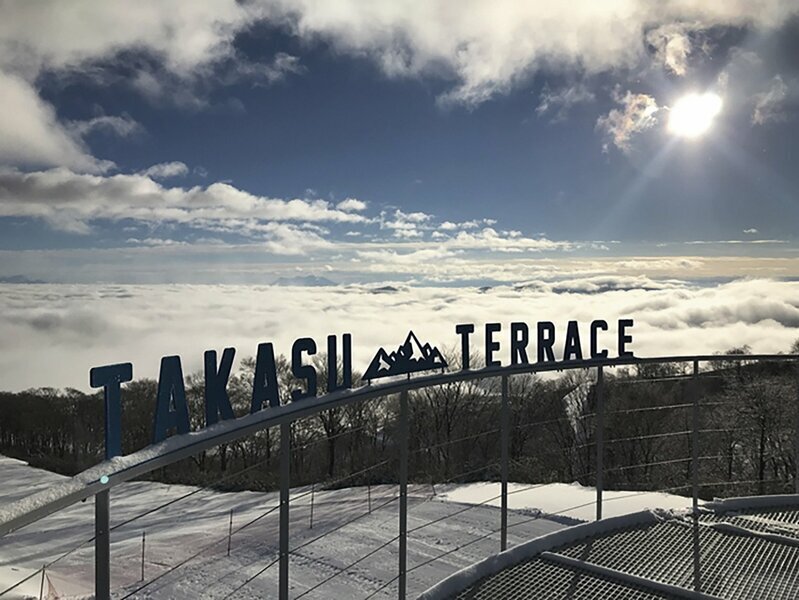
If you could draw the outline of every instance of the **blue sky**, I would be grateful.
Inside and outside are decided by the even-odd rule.
[[[617,1],[612,4],[577,2],[561,7],[510,2],[274,2],[169,5],[146,1],[119,7],[95,2],[1,4],[0,42],[0,276],[59,282],[270,282],[283,277],[323,276],[334,282],[400,281],[424,284],[515,282],[541,274],[531,266],[547,261],[581,273],[590,260],[605,264],[598,272],[612,272],[619,258],[660,258],[643,272],[663,277],[724,278],[757,274],[799,276],[797,137],[799,101],[799,17],[793,2],[715,3]],[[670,119],[681,97],[691,93],[715,94],[723,104],[705,133],[690,140],[670,132]]]

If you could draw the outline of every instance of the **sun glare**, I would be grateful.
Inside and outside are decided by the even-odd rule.
[[[695,138],[705,133],[710,127],[714,119],[722,109],[722,99],[716,94],[708,92],[703,94],[689,94],[682,97],[671,107],[668,125],[669,131],[676,135],[688,138]]]

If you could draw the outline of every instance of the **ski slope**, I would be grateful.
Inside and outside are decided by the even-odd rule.
[[[133,481],[114,488],[111,494],[111,528],[137,516],[143,517],[112,530],[112,593],[114,598],[158,599],[177,598],[267,598],[277,596],[277,563],[244,585],[247,581],[278,557],[278,493],[243,492],[225,493],[186,486]],[[308,488],[293,488],[291,507],[291,596],[307,598],[396,598],[395,582],[379,589],[397,575],[397,552],[397,485],[382,485],[313,492]],[[410,597],[426,589],[440,579],[499,550],[499,484],[491,483],[439,486],[409,485],[408,589]],[[93,536],[93,504],[88,500],[0,539],[0,592]],[[594,490],[573,484],[550,484],[542,486],[510,484],[509,546],[594,516]],[[48,569],[43,592],[53,598],[90,597],[93,589],[93,544],[88,543]],[[63,477],[0,456],[0,503],[4,504],[44,488]],[[654,506],[684,507],[686,499],[668,495],[639,495],[606,504],[606,511],[626,512]],[[43,578],[39,574],[1,598],[38,598]],[[161,577],[140,591],[142,532],[146,532],[144,567],[145,582]],[[234,511],[231,553],[226,555],[230,511]],[[589,504],[560,515],[551,514],[582,504]],[[144,514],[170,501],[175,503],[148,514]],[[311,499],[313,495],[313,524],[311,528]]]

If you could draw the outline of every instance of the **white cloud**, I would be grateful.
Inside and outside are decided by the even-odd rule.
[[[712,245],[716,244],[723,245],[740,245],[763,244],[789,244],[789,240],[767,239],[760,239],[756,240],[697,240],[684,242],[687,245]],[[745,230],[744,233],[753,233],[753,230]],[[755,233],[758,230],[754,230]]]
[[[721,25],[775,27],[797,12],[796,3],[783,0],[708,2],[616,0],[610,5],[592,0],[542,3],[534,2],[465,0],[455,3],[444,0],[377,0],[365,3],[354,0],[278,0],[163,3],[157,0],[141,0],[131,3],[43,0],[35,2],[5,2],[0,8],[0,161],[17,166],[61,166],[84,172],[104,172],[114,165],[94,157],[68,124],[60,123],[52,107],[39,96],[34,84],[42,72],[120,82],[119,75],[106,72],[123,51],[143,52],[153,59],[135,67],[123,82],[149,98],[200,108],[207,104],[206,93],[215,86],[246,80],[252,84],[272,84],[303,70],[298,57],[281,52],[256,64],[238,53],[233,42],[237,34],[263,21],[290,28],[308,44],[321,40],[339,52],[372,59],[389,77],[432,77],[452,83],[440,96],[440,102],[476,105],[525,83],[542,68],[572,70],[583,76],[638,67],[648,61],[645,37],[665,67],[677,73],[684,72],[691,50],[689,34],[696,28],[707,29]],[[558,117],[568,106],[591,95],[578,86],[543,97],[539,108]],[[101,127],[126,135],[134,130],[124,117],[102,117],[73,125],[80,130]],[[779,98],[780,88],[776,81],[752,116],[756,123],[773,120],[778,113],[770,109]],[[626,145],[624,134],[614,140]]]
[[[525,237],[516,231],[498,231],[490,227],[486,227],[478,232],[473,233],[465,231],[461,231],[454,237],[444,243],[449,247],[463,249],[485,249],[497,252],[517,252],[530,251],[535,252],[557,250],[571,250],[578,246],[573,242],[554,241],[544,238],[533,238]]]
[[[667,70],[679,76],[683,76],[687,73],[689,55],[692,51],[692,45],[688,34],[693,30],[701,29],[701,24],[695,23],[676,22],[663,25],[650,30],[646,34],[646,42],[655,49],[655,60],[665,66]]]
[[[368,206],[367,202],[353,198],[347,198],[336,205],[336,208],[343,211],[352,212],[358,212],[366,210]]]
[[[536,109],[536,113],[540,116],[547,114],[552,115],[551,120],[555,122],[564,120],[572,107],[578,104],[595,101],[595,94],[589,90],[586,84],[582,82],[555,90],[551,89],[546,83],[539,97],[539,103]]]
[[[61,165],[80,171],[94,173],[104,172],[113,166],[112,162],[98,160],[92,157],[77,133],[58,122],[55,111],[51,105],[42,100],[32,86],[22,78],[4,73],[0,69],[0,163],[27,166],[48,166]]]
[[[270,85],[281,81],[291,74],[302,74],[306,69],[301,65],[299,58],[280,51],[270,63],[256,63],[244,60],[240,57],[231,57],[232,65],[227,69],[223,69],[219,79],[221,83],[231,84],[241,80],[257,85]]]
[[[380,229],[392,229],[394,237],[406,239],[421,238],[424,230],[433,228],[426,224],[432,219],[432,215],[421,212],[416,212],[406,213],[399,209],[395,209],[393,213],[389,213],[382,211],[380,215]]]
[[[455,223],[456,222],[445,221],[438,225],[438,229],[441,231],[455,231],[460,229],[463,230],[474,229],[478,228],[481,224],[490,226],[496,223],[496,220],[490,219],[483,219],[479,220],[472,220]]]
[[[252,83],[273,83],[302,70],[298,57],[283,53],[254,64],[235,52],[234,36],[262,20],[291,28],[308,43],[321,39],[343,53],[370,57],[388,76],[415,77],[431,76],[455,83],[439,98],[443,101],[475,105],[526,82],[542,67],[570,68],[584,75],[633,67],[649,60],[644,39],[654,47],[658,58],[672,71],[683,74],[691,51],[689,32],[721,25],[776,27],[797,11],[796,3],[782,0],[755,2],[614,0],[612,6],[592,0],[546,3],[534,2],[465,0],[455,3],[444,0],[377,0],[365,3],[354,0],[289,0],[189,2],[165,4],[156,0],[141,0],[133,3],[40,1],[3,3],[0,14],[0,160],[15,165],[63,166],[87,172],[101,172],[112,165],[96,159],[57,119],[51,107],[37,95],[33,83],[43,70],[103,78],[101,62],[111,63],[125,49],[147,52],[157,67],[140,67],[126,82],[146,96],[202,107],[195,89],[246,79]],[[541,98],[541,111],[560,110],[591,95],[578,86]],[[109,117],[94,124],[120,129],[119,117]],[[773,113],[760,109],[754,119],[769,119]]]
[[[422,231],[418,230],[414,224],[410,223],[400,227],[395,228],[393,235],[397,238],[409,240],[413,239],[422,238],[424,235]]]
[[[232,42],[236,34],[262,19],[289,26],[306,41],[322,38],[340,52],[370,57],[389,76],[437,76],[456,82],[441,99],[475,105],[524,81],[542,66],[568,66],[588,74],[628,67],[648,60],[645,37],[669,70],[680,71],[690,51],[688,31],[722,25],[776,27],[797,10],[794,3],[781,0],[765,0],[761,2],[707,2],[615,0],[611,6],[589,0],[554,3],[466,0],[454,4],[445,0],[377,0],[365,3],[354,0],[265,0],[261,2],[182,2],[177,6],[151,0],[132,3],[82,2],[79,14],[74,2],[44,1],[3,4],[0,22],[0,70],[19,73],[31,82],[42,69],[80,69],[125,49],[144,49],[160,59],[166,72],[182,78],[192,77],[213,64],[232,63],[224,72],[239,72],[271,82],[299,69],[296,57],[280,53],[266,63],[253,66],[237,56]],[[152,92],[164,87],[157,74],[141,70],[137,87]]]
[[[395,213],[395,217],[409,222],[418,223],[423,223],[429,221],[433,216],[422,212],[417,212],[405,213],[398,209]]]
[[[178,72],[186,72],[201,64],[227,56],[232,52],[230,43],[234,34],[264,12],[256,5],[244,4],[231,0],[222,0],[212,4],[185,2],[170,7],[156,0],[142,0],[124,5],[97,1],[85,1],[78,4],[47,0],[40,3],[6,3],[2,9],[4,18],[0,20],[0,41],[3,47],[2,63],[8,68],[26,68],[30,74],[42,68],[60,68],[76,66],[96,58],[108,57],[123,49],[136,48],[147,49],[161,56],[169,69]]]
[[[667,25],[677,30],[683,23],[701,23],[704,29],[719,25],[756,25],[762,27],[776,26],[797,10],[795,4],[781,0],[767,0],[755,3],[714,1],[707,2],[616,0],[611,4],[589,0],[565,2],[535,2],[463,0],[456,3],[446,1],[378,0],[366,4],[355,0],[280,0],[274,3],[289,17],[299,35],[306,38],[321,37],[331,42],[338,51],[371,57],[388,76],[399,77],[434,75],[455,80],[454,86],[442,95],[441,101],[475,105],[523,83],[542,67],[570,67],[587,74],[632,67],[649,60],[644,42],[645,33]],[[662,44],[665,64],[678,69],[684,48],[675,30]]]
[[[607,249],[602,243],[582,243],[526,237],[521,231],[496,229],[484,224],[496,222],[492,219],[437,223],[433,216],[424,212],[382,211],[377,218],[358,212],[367,208],[367,202],[350,198],[335,205],[323,199],[281,199],[255,195],[226,183],[190,187],[168,186],[153,179],[186,174],[189,170],[183,162],[157,164],[140,173],[105,176],[75,173],[64,168],[25,173],[14,169],[0,169],[0,217],[24,217],[42,220],[54,229],[80,234],[87,234],[110,223],[122,222],[127,231],[147,231],[144,235],[125,236],[131,244],[165,247],[173,242],[196,243],[196,237],[226,239],[233,246],[256,244],[274,254],[287,255],[307,254],[312,250],[356,251],[376,245],[405,252],[442,244],[450,250],[509,253],[567,251],[580,247]],[[346,238],[334,242],[326,224],[346,224],[351,229],[337,234]],[[378,240],[373,235],[356,228],[375,226],[391,234],[391,238]],[[430,233],[435,241],[421,241]]]
[[[186,241],[178,241],[173,239],[155,238],[150,237],[142,239],[134,238],[128,238],[125,243],[153,247],[176,246],[185,245]]]
[[[783,111],[783,105],[788,95],[788,87],[785,83],[780,75],[776,75],[773,79],[768,90],[755,96],[755,107],[752,116],[752,123],[759,125],[782,121],[786,119],[786,115]]]
[[[34,83],[44,70],[60,76],[68,74],[118,82],[118,76],[102,71],[123,51],[130,50],[148,53],[155,60],[127,66],[135,70],[126,83],[151,98],[168,98],[173,102],[200,106],[204,101],[196,96],[195,89],[224,83],[231,77],[246,78],[252,83],[279,81],[288,73],[301,71],[297,58],[281,53],[263,64],[251,64],[237,56],[232,43],[235,34],[268,14],[268,6],[224,0],[212,4],[188,2],[167,5],[157,0],[144,0],[122,4],[97,1],[63,2],[45,0],[41,2],[3,3],[0,7],[0,161],[19,166],[60,166],[92,173],[106,171],[113,164],[94,158],[78,138],[91,129],[104,128],[126,136],[134,131],[133,121],[125,117],[101,117],[78,123],[60,124],[52,107],[39,97]],[[228,62],[220,73],[213,73],[213,66]]]
[[[597,122],[597,128],[602,131],[618,149],[626,152],[631,149],[631,140],[633,136],[649,129],[657,123],[657,113],[661,110],[653,96],[641,93],[633,93],[628,90],[622,97],[617,89],[614,93],[614,99],[623,107],[619,109],[613,109],[606,115],[599,118]]]
[[[132,360],[135,378],[156,377],[161,355],[181,354],[186,373],[202,369],[202,351],[212,348],[237,347],[237,360],[254,353],[258,342],[274,341],[277,353],[289,353],[294,338],[312,335],[320,344],[326,334],[353,333],[353,367],[363,370],[378,347],[400,344],[411,327],[421,338],[441,347],[456,347],[455,323],[472,322],[478,326],[472,344],[481,349],[483,323],[501,321],[501,360],[508,362],[509,321],[554,320],[560,333],[568,319],[585,323],[600,317],[611,323],[622,316],[635,319],[633,349],[639,357],[717,352],[747,344],[756,352],[785,352],[799,335],[798,283],[763,280],[740,281],[711,287],[678,285],[636,290],[622,285],[586,296],[579,280],[570,281],[569,290],[558,294],[546,288],[515,289],[508,287],[495,288],[484,294],[473,288],[413,288],[396,286],[396,293],[374,294],[369,286],[341,286],[325,288],[283,288],[267,286],[161,285],[139,286],[57,285],[2,285],[0,296],[0,338],[16,340],[14,352],[5,354],[0,362],[0,378],[4,389],[17,390],[32,386],[86,387],[90,367]],[[615,337],[611,330],[606,340],[612,349]]]
[[[326,248],[333,248],[333,244],[326,240],[313,230],[300,226],[288,223],[277,223],[271,222],[260,226],[260,230],[267,236],[263,246],[270,252],[279,255],[305,255],[311,251]]]
[[[67,127],[76,134],[82,137],[88,134],[96,131],[114,134],[120,137],[128,137],[139,133],[143,130],[140,124],[126,114],[121,116],[117,116],[101,115],[85,121],[73,121],[68,123]]]
[[[483,285],[501,282],[512,284],[535,281],[551,283],[579,278],[644,276],[658,280],[716,280],[743,277],[774,277],[799,279],[799,256],[749,258],[738,256],[663,256],[659,257],[611,256],[581,257],[570,249],[585,249],[582,242],[555,242],[552,248],[530,253],[521,247],[510,261],[506,252],[494,252],[493,248],[461,245],[447,237],[430,241],[415,240],[373,241],[366,239],[329,240],[330,246],[316,240],[306,240],[310,259],[334,265],[339,283],[359,283],[393,281],[413,281],[432,284],[466,282]],[[212,234],[181,237],[187,244],[160,246],[124,245],[113,248],[0,251],[0,277],[24,274],[30,279],[72,282],[158,283],[164,281],[179,283],[262,283],[265,267],[276,278],[299,266],[314,264],[313,260],[277,257],[263,242],[268,239],[276,240],[281,231],[263,229],[247,243],[233,243],[229,234],[223,239]],[[176,239],[174,234],[158,228],[151,234],[143,225],[138,232],[126,232],[124,238]],[[304,246],[283,244],[286,249],[278,247],[283,256]],[[431,254],[416,254],[419,250],[447,257],[442,260],[424,260]],[[326,238],[301,223],[300,230]],[[291,231],[284,238],[291,244]],[[685,246],[699,250],[705,246]]]
[[[453,258],[457,253],[443,247],[438,245],[438,247],[415,250],[408,252],[398,252],[394,250],[363,250],[357,252],[358,257],[363,260],[370,261],[376,268],[390,269],[397,265],[407,265],[417,268],[422,264],[432,261],[438,261]]]
[[[91,222],[98,219],[118,220],[127,219],[153,223],[171,222],[209,230],[245,233],[262,231],[262,222],[284,221],[361,223],[367,220],[362,216],[338,210],[325,200],[279,199],[257,196],[223,183],[185,189],[180,187],[165,187],[143,174],[121,174],[110,176],[78,174],[61,168],[25,174],[15,170],[0,171],[0,216],[22,216],[43,219],[54,228],[75,232],[88,233]]]
[[[188,168],[185,163],[178,161],[171,162],[161,163],[152,166],[140,172],[140,174],[153,179],[160,179],[184,176],[188,174]]]

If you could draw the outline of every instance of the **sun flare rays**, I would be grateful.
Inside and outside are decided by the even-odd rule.
[[[668,131],[677,136],[687,138],[697,138],[706,133],[711,127],[716,117],[721,111],[723,103],[721,97],[714,93],[708,92],[703,94],[693,93],[681,97],[670,109],[668,124]]]

